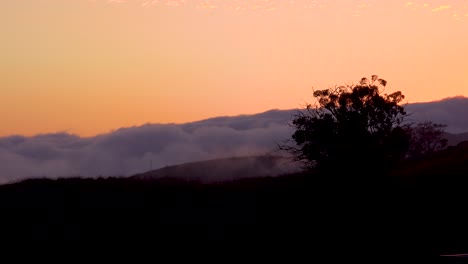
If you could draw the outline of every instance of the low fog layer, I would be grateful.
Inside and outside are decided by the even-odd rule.
[[[64,133],[38,135],[33,137],[13,136],[0,138],[0,184],[26,178],[41,177],[60,177],[81,176],[85,177],[106,176],[127,176],[166,166],[201,160],[241,156],[261,155],[275,152],[278,145],[291,135],[292,130],[288,123],[294,111],[279,111],[275,110],[252,116],[222,117],[191,123],[178,125],[174,124],[150,124],[137,127],[120,129],[111,133],[89,138],[84,138]]]
[[[290,138],[293,131],[289,123],[298,110],[273,110],[261,114],[230,117],[221,117],[185,124],[151,124],[129,128],[123,128],[110,133],[90,138],[83,138],[66,133],[46,134],[32,137],[12,136],[0,138],[0,184],[33,177],[60,177],[81,176],[85,177],[108,176],[127,176],[167,166],[196,161],[237,156],[249,156],[275,153],[278,145]],[[468,98],[453,98],[437,102],[408,105],[407,109],[412,115],[408,118],[411,122],[428,120],[449,125],[446,132],[457,133],[468,131],[468,119],[465,115],[468,111]]]
[[[247,178],[268,177],[272,177],[294,173],[302,171],[301,164],[293,161],[289,158],[285,157],[271,156],[251,156],[247,157],[241,157],[203,161],[199,162],[187,163],[180,165],[164,167],[158,170],[148,172],[134,176],[138,179],[150,179],[173,178],[189,181],[195,181],[203,183],[210,183],[223,182]]]

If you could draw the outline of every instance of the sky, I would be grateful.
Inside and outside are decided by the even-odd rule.
[[[62,132],[89,137],[129,127],[150,123],[183,123],[212,117],[259,113],[271,109],[297,109],[312,101],[312,89],[324,89],[336,85],[356,83],[361,78],[375,74],[388,81],[388,92],[402,90],[408,103],[425,102],[460,95],[468,96],[468,0],[393,1],[264,0],[15,0],[0,2],[0,136],[17,135],[33,136],[39,134]]]

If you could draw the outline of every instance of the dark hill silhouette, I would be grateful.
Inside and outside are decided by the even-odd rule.
[[[454,146],[464,141],[468,141],[468,132],[464,132],[466,133],[451,134],[453,133],[445,133],[444,137],[448,140],[448,146]]]
[[[133,176],[135,178],[145,180],[168,178],[182,179],[188,181],[194,181],[204,183],[224,182],[246,178],[265,177],[271,177],[299,172],[301,164],[296,163],[287,157],[267,155],[263,156],[233,157],[232,158],[209,160],[182,164],[181,165],[169,166]]]
[[[446,149],[418,159],[408,160],[403,163],[391,173],[392,177],[397,183],[402,215],[407,218],[413,227],[415,233],[431,241],[442,252],[455,253],[468,252],[468,228],[466,224],[468,220],[465,210],[467,206],[468,196],[467,190],[468,186],[468,141],[464,141],[455,146],[451,146]]]
[[[307,174],[293,174],[277,177],[253,178],[213,184],[204,184],[168,178],[149,180],[134,178],[28,180],[14,184],[0,186],[0,224],[3,228],[1,240],[8,242],[17,239],[24,241],[48,241],[77,242],[88,245],[149,245],[157,255],[162,245],[175,248],[181,253],[187,249],[228,253],[243,256],[262,247],[267,247],[269,256],[287,253],[310,258],[327,257],[391,259],[408,260],[400,257],[411,257],[419,261],[442,254],[463,253],[468,249],[468,218],[464,211],[468,197],[468,181],[467,142],[432,155],[403,163],[387,177],[376,172],[375,176],[382,181],[364,183],[355,181],[351,174],[345,184],[328,180],[317,173]]]
[[[132,177],[145,180],[152,180],[164,178],[173,178],[188,181],[192,181],[204,183],[210,183],[230,181],[248,178],[263,177],[272,177],[300,172],[301,164],[293,162],[289,158],[282,156],[265,155],[261,156],[246,156],[227,158],[216,159],[194,162],[180,164],[178,165],[168,166],[158,169],[134,175]],[[448,140],[448,146],[454,146],[464,141],[468,141],[468,132],[458,134],[444,133],[444,137]]]

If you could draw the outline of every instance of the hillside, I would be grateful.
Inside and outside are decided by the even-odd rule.
[[[466,132],[464,133],[455,134],[449,133],[445,133],[444,137],[448,140],[448,146],[454,146],[464,141],[468,141],[468,132]]]
[[[468,97],[456,96],[437,101],[418,103],[411,103],[407,105],[405,109],[409,115],[406,120],[412,122],[430,121],[447,125],[447,132],[455,134],[468,132],[468,120],[465,116],[465,113],[468,113]]]
[[[131,176],[136,179],[147,180],[153,180],[167,178],[172,178],[191,182],[210,183],[225,182],[243,179],[265,177],[274,177],[301,172],[301,164],[293,161],[289,158],[283,156],[263,155],[256,156],[238,157],[214,159],[202,161],[185,163],[179,165],[167,166],[160,169],[150,171]],[[448,146],[455,146],[464,141],[468,141],[468,132],[459,134],[444,133],[444,137],[448,140]]]
[[[163,168],[132,176],[137,179],[146,180],[152,180],[165,178],[169,177],[183,180],[191,182],[211,183],[232,181],[241,179],[261,177],[271,177],[296,173],[301,171],[299,163],[292,162],[290,158],[279,156],[264,155],[266,156],[235,157],[223,159],[218,159],[196,162],[187,163],[173,166],[168,166]]]
[[[285,249],[294,246],[296,254],[304,256],[340,256],[345,258],[358,255],[365,258],[383,256],[387,258],[413,257],[418,260],[435,257],[440,254],[459,253],[468,249],[468,218],[462,209],[466,208],[468,180],[467,144],[465,143],[419,160],[411,160],[402,164],[388,177],[376,174],[377,181],[364,183],[353,179],[349,174],[346,181],[331,181],[317,173],[307,174],[292,174],[275,177],[252,178],[220,183],[205,184],[173,178],[149,178],[145,177],[89,179],[29,180],[14,184],[0,186],[0,225],[6,227],[2,232],[1,240],[9,241],[19,237],[24,241],[57,241],[86,243],[90,245],[113,244],[162,245],[203,250],[207,248],[240,256],[260,246],[276,250],[267,254],[273,255],[290,252]],[[183,166],[166,168],[165,173],[175,172],[181,173],[183,168],[191,169],[197,164],[190,164]],[[203,169],[214,165],[199,163]]]

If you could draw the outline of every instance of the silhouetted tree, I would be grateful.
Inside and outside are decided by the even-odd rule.
[[[291,125],[296,129],[292,136],[294,144],[282,148],[293,153],[296,159],[303,162],[307,168],[318,168],[328,172],[357,169],[362,172],[371,171],[370,168],[377,168],[382,169],[405,157],[410,144],[410,135],[401,123],[406,115],[404,107],[399,104],[405,97],[400,91],[389,94],[385,94],[380,90],[387,85],[387,81],[373,74],[371,79],[362,78],[358,85],[349,85],[314,91],[313,95],[317,100],[318,104],[314,106],[309,104],[304,111],[294,117]]]
[[[411,143],[408,155],[411,157],[417,157],[425,154],[429,154],[443,149],[446,147],[448,142],[446,138],[444,138],[444,134],[446,126],[445,124],[440,124],[434,123],[430,121],[426,121],[417,124],[413,127],[410,128],[411,138]]]

